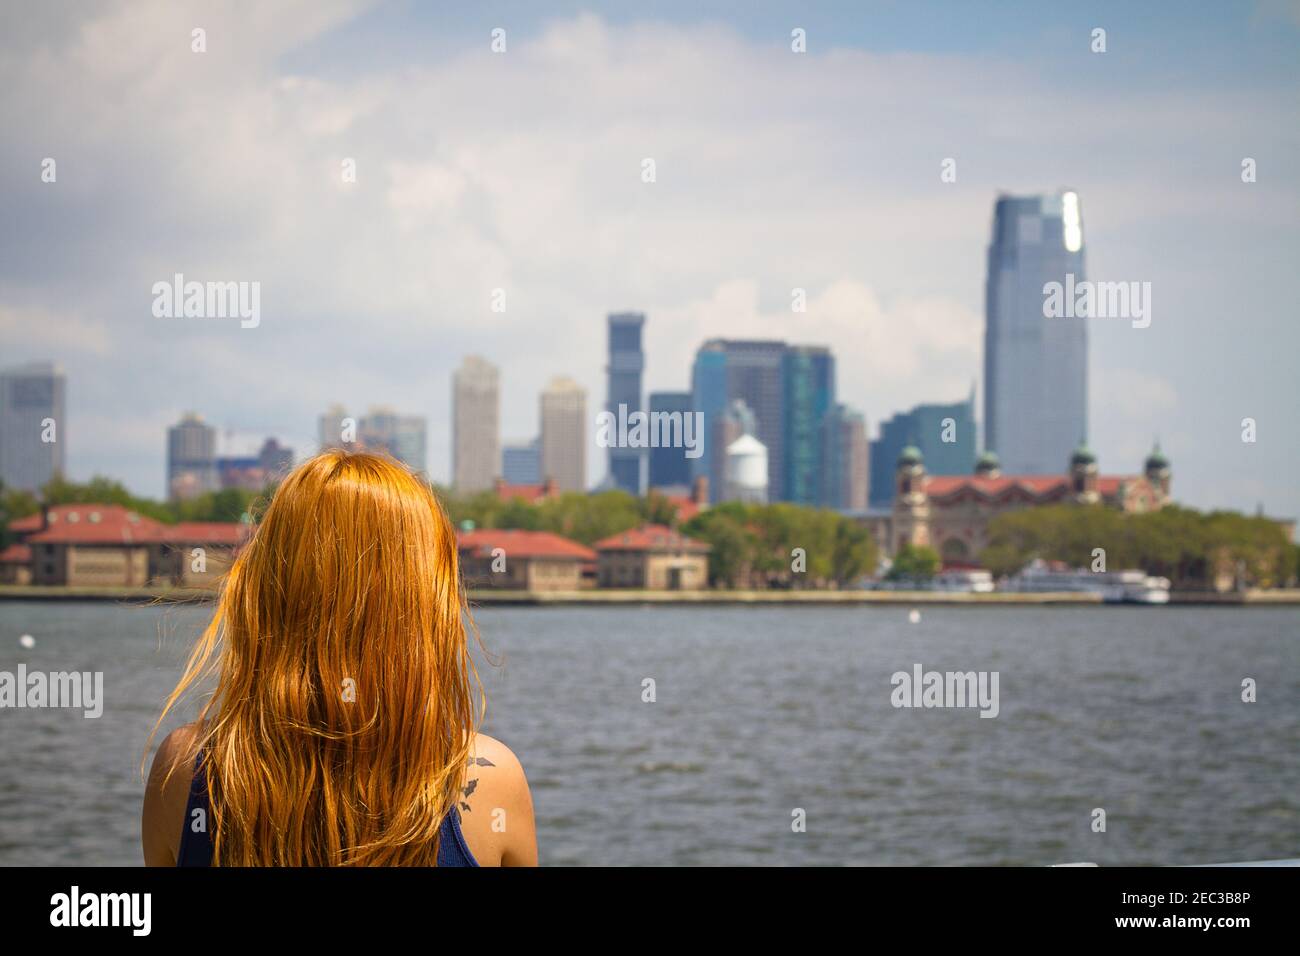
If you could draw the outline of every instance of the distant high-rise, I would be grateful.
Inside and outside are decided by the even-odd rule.
[[[645,320],[643,313],[610,313],[608,320],[607,410],[618,418],[620,405],[625,405],[628,414],[642,409],[642,375],[645,363],[642,345],[642,331]],[[608,461],[609,475],[613,486],[634,495],[642,493],[644,450],[639,448],[610,447]]]
[[[400,415],[390,408],[381,407],[372,409],[358,424],[358,440],[364,449],[385,452],[418,473],[427,469],[426,421],[423,417]]]
[[[879,424],[879,436],[870,446],[870,504],[874,509],[891,506],[894,498],[897,461],[904,448],[910,445],[921,451],[928,474],[940,476],[970,475],[976,456],[974,408],[974,389],[966,401],[948,404],[921,404],[906,412],[900,412]]]
[[[462,491],[485,490],[492,487],[500,460],[499,423],[499,378],[497,368],[479,356],[467,356],[453,376],[453,482],[456,489]]]
[[[179,423],[168,428],[167,485],[169,497],[174,500],[188,499],[220,489],[216,450],[216,429],[204,423],[198,415],[191,412],[184,415]]]
[[[543,480],[554,479],[560,491],[584,491],[586,486],[586,391],[570,378],[558,377],[551,381],[540,397],[540,424],[541,468]]]
[[[686,447],[657,447],[649,450],[649,488],[680,488],[689,489],[692,483],[691,460],[686,457]],[[656,412],[681,414],[683,421],[694,411],[691,392],[652,392],[649,396],[649,409],[652,415]],[[697,437],[703,444],[704,436]]]
[[[1084,318],[1045,318],[1044,313],[1044,285],[1050,282],[1084,281],[1085,271],[1082,219],[1078,194],[1067,191],[1052,196],[1000,197],[996,203],[986,285],[985,379],[984,445],[999,456],[1004,471],[1011,474],[1055,474],[1087,433],[1087,326]]]
[[[358,419],[351,418],[342,406],[334,405],[319,420],[319,441],[322,449],[337,448],[355,451],[370,451],[388,455],[417,472],[424,472],[427,466],[426,421],[423,417],[399,415],[390,408],[382,407],[372,408],[369,414]]]
[[[237,488],[259,493],[270,484],[276,483],[286,475],[293,465],[293,450],[282,445],[274,438],[267,438],[256,455],[230,455],[217,457],[215,463],[220,489]]]
[[[820,502],[823,506],[843,511],[862,512],[867,511],[869,494],[869,453],[864,416],[842,405],[835,405],[823,419],[822,449]]]
[[[258,454],[258,463],[268,481],[277,481],[293,468],[294,456],[293,449],[282,445],[274,438],[266,438]]]
[[[794,345],[787,348],[783,357],[784,398],[783,402],[784,424],[783,431],[784,475],[782,500],[808,506],[822,504],[823,432],[823,420],[835,403],[835,363],[830,351],[826,347]]]
[[[705,341],[697,353],[692,378],[693,397],[696,409],[704,414],[705,436],[712,438],[717,418],[731,400],[742,399],[753,413],[756,425],[754,435],[766,449],[769,472],[768,495],[771,501],[785,500],[785,367],[786,343],[775,340],[714,340]],[[725,452],[706,440],[703,455],[696,460],[695,474],[711,475],[715,472],[716,456]],[[721,491],[711,483],[712,500],[719,501]]]
[[[0,371],[0,479],[6,488],[37,492],[56,475],[65,472],[65,376],[61,369],[49,362],[36,362]]]
[[[501,475],[505,483],[514,485],[540,484],[543,479],[540,463],[540,444],[538,438],[530,441],[509,443],[503,446]]]
[[[321,451],[333,448],[346,448],[355,441],[355,421],[351,419],[343,406],[334,404],[318,420],[318,433],[319,443]]]

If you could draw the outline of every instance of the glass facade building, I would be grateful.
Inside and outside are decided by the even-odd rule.
[[[635,411],[642,410],[642,377],[644,369],[644,354],[642,344],[642,333],[645,317],[642,313],[614,313],[608,316],[607,410],[619,419],[619,405],[625,405],[629,415]],[[642,476],[644,456],[644,449],[611,447],[607,450],[609,475],[613,486],[634,495],[640,495],[644,484]]]
[[[1052,318],[1044,317],[1045,285],[1053,281],[1065,285],[1070,274],[1076,284],[1085,280],[1082,215],[1078,194],[1067,191],[1050,196],[1000,197],[995,206],[992,240],[988,250],[986,296],[984,445],[998,455],[1007,474],[1058,474],[1087,432],[1087,320],[1083,318]]]
[[[822,503],[823,442],[827,436],[822,423],[835,404],[835,366],[833,357],[827,348],[818,346],[791,346],[785,352],[783,358],[784,397],[783,402],[784,424],[783,431],[784,459],[783,500],[812,507]]]
[[[656,488],[678,487],[689,488],[692,482],[692,459],[686,458],[686,447],[654,447],[649,450],[649,487]],[[692,396],[690,392],[654,392],[649,394],[649,407],[652,417],[655,412],[679,413],[684,421],[694,411]],[[703,435],[694,436],[701,444],[706,440]]]

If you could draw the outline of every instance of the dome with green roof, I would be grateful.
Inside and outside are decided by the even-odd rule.
[[[918,465],[923,463],[923,457],[921,451],[915,445],[909,444],[901,450],[898,460],[898,466],[911,465]]]
[[[1071,456],[1071,465],[1095,465],[1097,460],[1095,455],[1087,445],[1086,442],[1081,442]]]
[[[997,454],[991,450],[985,450],[979,457],[976,463],[976,471],[991,471],[1000,469],[1000,460]]]
[[[1154,445],[1152,450],[1145,462],[1145,468],[1149,471],[1166,469],[1170,467],[1170,462],[1160,449],[1158,440]]]

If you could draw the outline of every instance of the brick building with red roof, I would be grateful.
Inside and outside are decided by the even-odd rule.
[[[709,545],[662,525],[648,525],[609,536],[595,544],[598,560],[597,580],[600,587],[666,590],[697,589],[707,587]]]
[[[584,583],[584,569],[596,562],[596,552],[578,543],[551,532],[516,529],[477,529],[458,532],[458,549],[463,577],[469,588],[499,588],[535,591],[577,591]]]
[[[967,565],[977,562],[979,554],[988,544],[988,524],[997,516],[1019,509],[1061,504],[1098,504],[1129,512],[1157,511],[1170,501],[1171,473],[1169,461],[1156,446],[1147,458],[1141,475],[1101,475],[1093,452],[1081,445],[1072,455],[1064,474],[1002,476],[997,456],[990,451],[981,456],[971,476],[931,476],[926,473],[920,451],[911,445],[900,454],[896,471],[896,495],[891,513],[866,516],[865,520],[883,555],[891,557],[904,545],[929,546],[938,552],[946,565]]]
[[[518,499],[530,504],[535,504],[548,498],[558,497],[561,493],[558,484],[554,478],[547,478],[544,482],[536,484],[510,484],[505,482],[504,478],[498,477],[494,480],[493,490],[500,501],[507,502]]]
[[[229,565],[235,551],[251,533],[250,526],[237,523],[195,522],[168,525],[115,504],[69,504],[48,507],[33,515],[10,522],[9,529],[19,540],[0,554],[0,573],[6,582],[53,586],[139,587],[169,585],[200,587],[213,586]]]

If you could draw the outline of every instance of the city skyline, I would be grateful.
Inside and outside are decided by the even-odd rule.
[[[0,46],[11,80],[0,101],[16,130],[0,147],[0,187],[12,224],[0,262],[0,344],[8,365],[51,358],[68,371],[68,476],[106,474],[151,497],[165,497],[163,430],[192,407],[224,428],[275,435],[299,452],[313,446],[311,421],[332,402],[391,405],[427,418],[430,477],[450,480],[450,373],[463,354],[488,354],[502,371],[502,435],[534,434],[536,397],[556,370],[571,373],[596,404],[604,401],[602,315],[628,303],[647,314],[643,392],[685,390],[692,351],[708,338],[772,338],[828,344],[838,359],[838,399],[876,424],[898,410],[963,394],[980,367],[985,258],[995,197],[1076,190],[1087,206],[1089,277],[1152,282],[1157,306],[1149,329],[1101,319],[1090,326],[1090,443],[1104,463],[1139,462],[1156,436],[1179,468],[1178,499],[1195,506],[1300,514],[1300,453],[1290,427],[1300,405],[1287,359],[1300,349],[1288,288],[1300,205],[1291,103],[1297,24],[1266,4],[1236,19],[1211,8],[1185,22],[1103,5],[1110,51],[1089,51],[1090,14],[1014,7],[982,19],[954,7],[952,19],[980,43],[898,10],[858,17],[852,29],[833,27],[824,12],[772,8],[717,22],[674,5],[651,21],[644,11],[505,13],[511,53],[493,59],[481,17],[454,14],[431,47],[420,13],[365,6],[325,9],[287,5],[244,22],[226,11],[204,13],[213,42],[201,59],[189,51],[186,13],[150,20],[107,6],[75,29],[57,8],[35,11],[13,37],[42,40],[63,64],[57,78],[18,42]],[[198,280],[261,281],[261,324],[157,318],[150,313],[150,286],[179,272]],[[132,35],[131,57],[153,65],[141,76],[118,70],[105,37]],[[363,28],[385,56],[339,61]],[[796,57],[787,46],[792,26],[808,28],[808,53]],[[712,129],[727,152],[699,152],[699,129]],[[604,461],[588,453],[587,484],[604,478]],[[58,160],[58,182],[41,182],[41,159]],[[1258,420],[1259,442],[1242,443],[1240,422]],[[88,110],[89,90],[104,91],[109,112]],[[1258,181],[1242,182],[1242,158],[1258,160]],[[262,125],[230,127],[232,115],[267,116]],[[345,158],[357,161],[356,183],[338,180]],[[645,157],[657,160],[656,182],[640,179]],[[955,159],[955,182],[941,181],[944,159]],[[870,135],[883,122],[892,130],[887,145]],[[806,311],[792,309],[792,291],[804,291]],[[124,227],[124,207],[146,211]],[[199,161],[219,145],[222,164]]]

